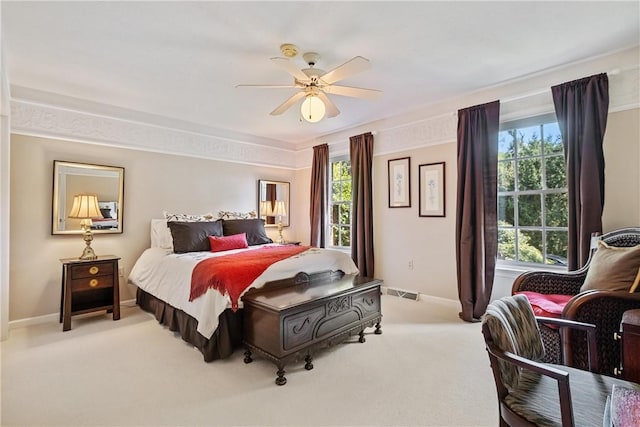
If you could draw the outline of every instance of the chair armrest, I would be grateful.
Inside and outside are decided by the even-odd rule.
[[[589,323],[580,322],[571,320],[545,317],[536,317],[536,321],[543,324],[559,326],[561,329],[566,328],[580,330],[586,333],[587,337],[588,362],[589,371],[594,372],[599,372],[600,366],[597,349],[596,332],[596,325]],[[563,359],[566,365],[565,346],[561,345],[561,350],[563,354]],[[563,344],[566,338],[566,334],[562,333],[560,335]]]
[[[506,362],[511,363],[519,367],[547,376],[556,380],[558,385],[558,389],[561,413],[562,426],[574,426],[573,413],[571,398],[569,378],[569,373],[548,365],[530,360],[510,352],[505,352],[501,350],[490,340],[486,345],[487,350],[491,356]]]
[[[562,318],[575,321],[592,323],[596,325],[596,344],[599,351],[601,372],[607,375],[614,375],[614,369],[620,366],[620,345],[614,338],[614,333],[618,333],[623,313],[628,310],[640,308],[640,293],[631,293],[624,291],[590,290],[578,294],[568,302],[563,311]],[[585,358],[584,343],[572,335],[571,339],[564,339],[564,349],[567,365],[572,366],[582,366]]]
[[[561,272],[541,271],[530,271],[520,274],[514,281],[512,288],[512,295],[517,292],[528,291],[536,292],[544,294],[551,294],[574,295],[578,293],[586,277],[587,269],[582,269],[577,271],[565,273]]]

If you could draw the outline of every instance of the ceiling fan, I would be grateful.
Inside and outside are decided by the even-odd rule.
[[[280,115],[298,101],[304,99],[301,106],[301,115],[306,121],[316,122],[322,119],[325,115],[330,118],[339,115],[340,111],[326,94],[368,99],[376,99],[383,93],[378,90],[339,85],[333,84],[341,80],[370,68],[371,64],[365,57],[357,56],[327,72],[318,68],[314,68],[319,57],[319,53],[311,52],[304,53],[302,56],[309,68],[299,69],[289,58],[297,56],[297,47],[290,44],[282,44],[281,51],[286,58],[280,57],[271,58],[272,62],[295,78],[292,85],[241,84],[235,87],[274,88],[296,88],[300,90],[286,100],[269,114],[274,115]]]

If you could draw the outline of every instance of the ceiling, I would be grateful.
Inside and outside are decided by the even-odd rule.
[[[57,2],[1,1],[3,53],[13,98],[52,99],[53,93],[95,110],[146,118],[186,128],[193,126],[218,135],[244,135],[261,143],[291,147],[334,132],[419,109],[435,103],[541,71],[640,44],[640,1],[616,2],[506,2],[363,2]],[[313,124],[301,121],[298,105],[279,116],[269,116],[271,111],[294,93],[295,89],[235,88],[239,84],[292,84],[293,78],[269,60],[280,55],[279,45],[290,42],[298,46],[301,54],[291,60],[303,69],[302,52],[317,51],[321,57],[316,66],[327,71],[358,55],[369,59],[373,68],[342,80],[340,84],[382,90],[384,95],[376,101],[330,95],[342,114]]]

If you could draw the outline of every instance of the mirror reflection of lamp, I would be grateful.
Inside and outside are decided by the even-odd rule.
[[[276,200],[273,215],[275,215],[278,221],[278,231],[279,235],[278,238],[277,243],[281,244],[285,243],[282,233],[283,226],[282,223],[282,218],[287,216],[286,207],[284,201]]]
[[[93,238],[91,230],[92,224],[92,218],[103,218],[99,207],[97,195],[80,194],[74,196],[73,204],[68,217],[81,220],[80,224],[82,229],[84,230],[83,239],[86,245],[82,254],[78,259],[85,260],[93,260],[98,258],[90,245]]]
[[[261,201],[260,204],[260,215],[263,217],[272,216],[274,215],[272,211],[271,205],[272,205],[271,201]]]

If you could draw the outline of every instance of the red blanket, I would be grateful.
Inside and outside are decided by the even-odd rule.
[[[231,300],[233,312],[237,310],[239,297],[246,288],[272,264],[279,261],[298,254],[309,249],[309,246],[274,246],[252,250],[245,252],[210,258],[199,262],[192,271],[190,301],[202,295],[210,288],[216,289],[223,295],[228,294]]]

